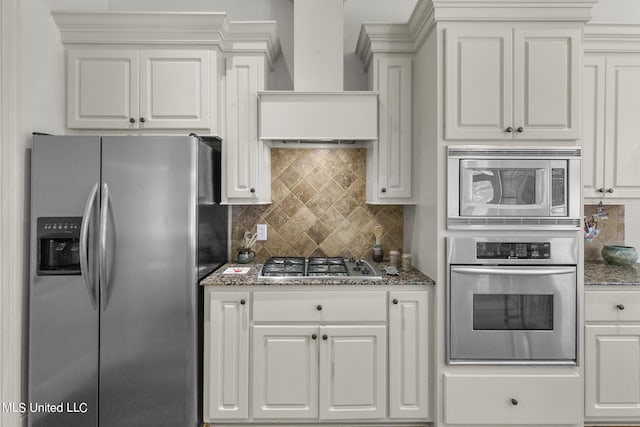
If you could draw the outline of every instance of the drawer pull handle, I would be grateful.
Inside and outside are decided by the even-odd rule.
[[[395,297],[392,301],[393,304],[397,304],[399,303],[398,299],[395,299]]]
[[[318,339],[317,338],[317,335],[316,334],[312,334],[311,338],[314,340]]]
[[[326,341],[328,339],[328,335],[324,334],[323,333],[322,339]]]
[[[241,299],[240,302],[241,305],[245,305],[246,304],[246,300],[245,299]]]
[[[625,308],[626,307],[622,304],[619,304],[616,306],[618,310],[624,310]]]
[[[318,311],[322,311],[323,309],[322,305],[317,305],[316,308]]]
[[[519,402],[518,401],[517,399],[513,398],[512,399],[511,397],[510,402],[513,406],[517,406]]]

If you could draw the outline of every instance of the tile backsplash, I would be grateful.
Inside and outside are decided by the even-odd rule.
[[[601,231],[596,238],[591,242],[585,241],[585,261],[602,260],[601,252],[603,245],[624,245],[625,239],[624,205],[603,205],[608,215],[608,219],[603,222],[604,225],[599,227]],[[591,219],[592,215],[596,213],[598,205],[584,205],[584,214],[587,219]]]
[[[256,260],[262,261],[273,255],[298,256],[338,256],[362,258],[370,258],[375,239],[372,228],[380,224],[384,229],[382,244],[386,259],[390,250],[403,250],[403,207],[392,205],[366,205],[365,200],[366,152],[365,148],[305,149],[271,148],[272,194],[271,205],[232,206],[232,259],[236,258],[237,248],[244,245],[243,235],[245,231],[256,232],[256,224],[263,223],[268,225],[267,241],[255,243]]]

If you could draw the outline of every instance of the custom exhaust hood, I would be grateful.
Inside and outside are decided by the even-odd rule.
[[[263,91],[259,93],[260,124],[259,129],[260,139],[289,142],[312,143],[352,143],[359,141],[378,139],[378,93],[369,91],[344,91],[343,84],[343,14],[343,0],[294,0],[294,91]]]

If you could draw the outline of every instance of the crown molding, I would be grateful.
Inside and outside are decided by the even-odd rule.
[[[485,22],[508,21],[521,21],[568,22],[572,21],[585,22],[591,19],[591,10],[598,0],[419,0],[407,23],[362,23],[355,51],[367,69],[374,53],[415,53],[438,22],[454,21],[458,22],[479,21]]]
[[[591,10],[598,0],[432,0],[436,11],[436,21],[550,21],[578,21],[585,22],[591,20]]]
[[[626,52],[635,53],[640,52],[640,24],[602,23],[587,23],[584,28],[584,33],[583,46],[585,53],[612,52],[617,52],[622,53]]]
[[[205,12],[115,12],[53,11],[52,16],[58,26],[63,44],[124,44],[203,45],[214,46],[226,53],[258,53],[265,54],[271,66],[281,53],[276,21],[230,21],[225,13]]]
[[[369,66],[374,53],[395,53],[414,54],[435,26],[434,11],[432,2],[428,0],[424,1],[419,0],[407,23],[377,23],[371,22],[362,24],[356,46],[355,52],[365,65],[366,70]]]

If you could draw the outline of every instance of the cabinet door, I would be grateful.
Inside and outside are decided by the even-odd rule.
[[[264,89],[265,73],[265,66],[263,58],[249,56],[239,56],[227,59],[226,84],[226,106],[227,122],[225,143],[223,149],[226,155],[224,175],[226,183],[226,193],[229,203],[246,203],[270,202],[270,167],[269,154],[263,142],[258,140],[258,91]]]
[[[140,128],[173,128],[202,129],[210,127],[211,80],[209,52],[205,50],[141,50],[140,55]]]
[[[611,420],[627,417],[637,421],[640,416],[640,325],[586,325],[585,330],[585,417],[596,417]]]
[[[374,64],[374,78],[376,82],[374,89],[380,92],[379,101],[378,181],[377,195],[383,202],[387,199],[404,199],[405,203],[412,195],[412,125],[412,102],[411,98],[412,88],[412,59],[407,57],[391,57],[377,57]]]
[[[328,420],[349,419],[377,419],[384,418],[386,413],[386,326],[337,326],[320,328],[321,339],[320,348],[319,391],[320,419]]]
[[[583,112],[582,127],[583,131],[582,140],[582,162],[584,193],[584,197],[601,197],[602,193],[597,192],[604,187],[604,167],[605,115],[605,57],[585,56],[582,86],[582,102]]]
[[[389,418],[426,418],[430,416],[429,399],[430,365],[428,357],[429,327],[428,313],[429,315],[428,300],[429,294],[425,292],[390,292],[389,328]]]
[[[607,57],[606,75],[606,117],[605,121],[606,131],[605,156],[605,184],[607,188],[614,188],[613,196],[624,198],[640,198],[640,168],[638,168],[638,158],[640,158],[640,115],[640,57],[636,54],[627,56]]]
[[[253,418],[261,419],[318,418],[318,328],[313,326],[259,326],[253,326]]]
[[[582,50],[580,48],[581,32],[577,29],[516,29],[514,33],[514,98],[513,127],[517,130],[514,134],[517,139],[536,140],[542,139],[561,140],[574,140],[580,137],[579,116],[580,87],[579,82]]]
[[[207,290],[205,313],[204,338],[205,353],[204,362],[204,420],[210,422],[223,419],[244,419],[248,418],[249,327],[248,292],[218,292]]]
[[[512,62],[512,28],[445,29],[445,126],[444,133],[446,139],[488,139],[499,140],[512,138],[512,133],[506,132],[507,127],[512,126]]]
[[[138,129],[138,110],[139,72],[138,51],[130,49],[76,49],[70,48],[67,52],[67,127],[71,129],[96,128],[101,129]]]

